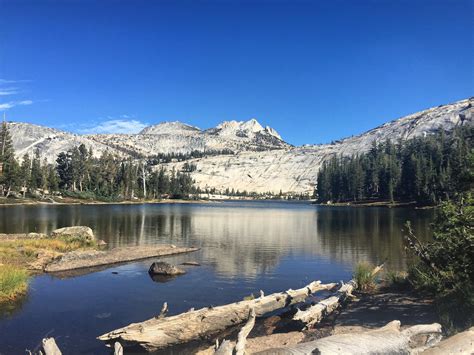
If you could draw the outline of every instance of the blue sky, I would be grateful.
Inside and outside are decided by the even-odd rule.
[[[474,95],[474,42],[473,1],[391,1],[385,0],[363,1],[288,1],[276,0],[244,1],[222,0],[207,1],[83,0],[46,1],[0,0],[0,111],[6,108],[8,120],[29,122],[79,132],[134,131],[147,124],[178,120],[204,128],[211,127],[224,120],[246,120],[254,118],[280,132],[284,139],[294,144],[321,143],[363,132],[392,119],[430,107],[451,102]]]

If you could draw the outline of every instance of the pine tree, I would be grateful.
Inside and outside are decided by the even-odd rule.
[[[31,162],[30,158],[28,154],[25,154],[23,157],[19,172],[20,182],[21,187],[22,187],[23,196],[24,198],[27,191],[27,190],[30,186],[31,166]]]
[[[15,154],[11,137],[7,124],[3,121],[0,133],[0,192],[8,197],[13,189],[18,185],[19,176],[18,175],[19,171],[19,167],[18,163],[15,158]]]
[[[36,149],[34,156],[31,163],[30,185],[31,189],[37,189],[42,187],[43,185],[43,176],[41,166],[40,156],[39,149]]]

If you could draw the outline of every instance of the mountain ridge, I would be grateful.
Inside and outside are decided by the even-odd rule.
[[[349,155],[369,150],[373,141],[408,139],[432,133],[441,128],[449,131],[459,124],[472,124],[472,108],[474,104],[473,97],[449,104],[433,107],[390,121],[363,133],[328,144],[293,146],[284,141],[278,133],[270,127],[264,127],[255,119],[244,121],[225,121],[214,127],[203,130],[179,121],[161,123],[147,127],[137,134],[109,134],[79,135],[46,127],[22,123],[9,123],[16,151],[19,158],[26,153],[32,154],[38,148],[41,156],[53,161],[58,153],[81,143],[93,148],[97,156],[107,150],[120,156],[149,157],[159,154],[174,153],[189,153],[196,150],[204,152],[233,152],[233,154],[207,156],[190,160],[197,168],[191,174],[197,185],[203,188],[214,188],[221,190],[228,188],[259,192],[310,192],[316,184],[317,172],[324,161],[334,154]],[[184,162],[174,162],[165,165],[167,169],[182,169]]]

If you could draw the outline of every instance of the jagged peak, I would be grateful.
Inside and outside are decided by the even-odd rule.
[[[281,136],[280,136],[276,130],[268,126],[264,127],[259,123],[257,119],[253,118],[246,121],[238,121],[234,120],[228,121],[224,121],[219,124],[214,128],[208,129],[211,131],[219,130],[219,133],[223,135],[234,135],[241,132],[248,134],[262,133],[263,132],[279,139],[282,140]]]

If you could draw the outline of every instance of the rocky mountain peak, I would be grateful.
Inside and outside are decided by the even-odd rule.
[[[281,136],[279,135],[277,131],[272,128],[268,126],[264,127],[254,118],[247,121],[225,121],[221,123],[214,128],[207,130],[211,133],[216,133],[221,136],[253,137],[258,133],[265,135],[269,135],[282,140]]]

